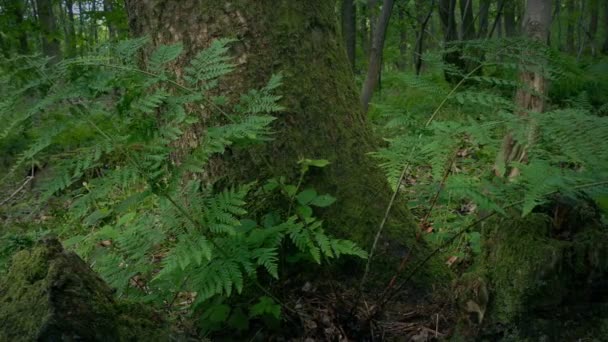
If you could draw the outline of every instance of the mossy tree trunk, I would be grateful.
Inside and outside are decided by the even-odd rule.
[[[355,70],[356,44],[356,18],[357,20],[356,11],[356,5],[354,0],[342,0],[341,20],[342,26],[342,33],[344,40],[346,48],[349,61],[351,63],[351,67]]]
[[[372,136],[369,125],[361,111],[352,73],[343,44],[335,11],[335,2],[326,0],[247,0],[223,1],[187,0],[181,1],[153,0],[147,1],[127,0],[131,31],[136,35],[149,34],[156,45],[183,42],[187,51],[184,62],[217,38],[229,36],[238,40],[231,46],[238,69],[219,86],[225,94],[234,97],[253,87],[260,87],[265,84],[271,74],[281,72],[284,78],[280,91],[285,111],[276,115],[274,140],[261,147],[244,152],[234,149],[225,154],[211,172],[211,179],[223,177],[233,183],[282,175],[295,180],[300,170],[297,162],[300,158],[327,159],[332,163],[325,168],[313,170],[304,181],[303,187],[313,187],[318,191],[329,193],[338,198],[338,202],[319,214],[325,221],[328,230],[336,235],[353,239],[365,247],[369,246],[391,196],[391,191],[382,172],[366,154],[376,148],[377,140]],[[400,247],[394,249],[400,253],[410,248],[425,248],[413,242],[417,228],[402,201],[396,201],[386,230],[390,235],[385,240]],[[178,70],[184,65],[177,62]]]

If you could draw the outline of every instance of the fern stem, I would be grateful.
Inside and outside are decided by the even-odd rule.
[[[303,315],[294,309],[293,309],[280,300],[273,294],[264,287],[257,279],[253,278],[252,281],[256,287],[260,290],[266,295],[271,298],[284,308],[289,311],[296,314]],[[182,213],[183,216],[195,226],[200,228],[203,226],[198,222],[180,205],[168,194],[162,194],[176,209]],[[219,245],[212,239],[208,239],[214,247],[224,258],[229,259],[230,255]]]

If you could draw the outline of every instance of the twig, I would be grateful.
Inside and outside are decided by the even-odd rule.
[[[432,200],[431,205],[421,223],[421,227],[424,228],[431,214],[441,192],[450,173],[450,171],[456,159],[458,150],[451,159],[449,164],[445,171],[441,181],[439,187],[434,196]],[[401,274],[405,268],[411,256],[412,252],[412,248],[410,248],[407,253],[402,259],[396,273],[394,274],[389,283],[385,289],[382,293],[380,300],[387,294],[394,285],[397,279]],[[416,238],[415,242],[418,243],[423,233],[419,231],[416,235]]]
[[[8,197],[1,202],[0,205],[1,206],[8,202],[20,192],[33,178],[34,180],[34,176],[28,176],[22,185],[16,190]]]

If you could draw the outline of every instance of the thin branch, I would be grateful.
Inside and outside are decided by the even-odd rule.
[[[18,194],[30,181],[34,179],[34,176],[28,176],[21,186],[15,190],[12,194],[1,202],[0,201],[0,206],[1,206],[8,202]]]

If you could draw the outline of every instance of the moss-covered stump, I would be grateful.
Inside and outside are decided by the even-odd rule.
[[[600,341],[608,335],[608,227],[603,226],[593,205],[586,202],[565,204],[561,202],[545,209],[543,213],[535,213],[521,219],[503,218],[487,222],[482,228],[482,256],[470,273],[464,275],[457,286],[457,294],[464,310],[468,312],[468,316],[462,323],[460,334],[479,340],[514,340],[519,341],[591,339]]]
[[[140,341],[167,341],[168,331],[153,310],[140,305],[116,301],[110,288],[74,253],[65,251],[56,238],[47,238],[38,242],[33,248],[19,252],[13,258],[9,272],[5,278],[0,281],[0,341]]]

